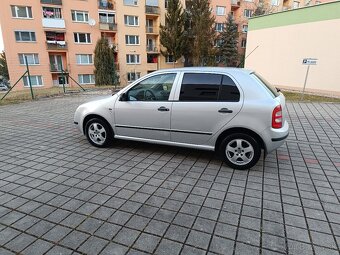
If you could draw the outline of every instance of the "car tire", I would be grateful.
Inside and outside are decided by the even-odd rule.
[[[251,136],[247,134],[240,133],[236,133],[226,136],[222,141],[219,147],[219,153],[223,159],[226,164],[232,168],[242,170],[248,169],[254,166],[258,161],[261,155],[261,148],[258,142]]]
[[[112,130],[105,120],[104,122],[104,120],[97,118],[92,118],[86,123],[85,128],[85,134],[88,140],[92,145],[96,147],[103,148],[108,146],[112,144],[113,140],[113,134]]]

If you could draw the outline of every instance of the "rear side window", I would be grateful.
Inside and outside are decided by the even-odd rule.
[[[199,101],[203,102],[218,101],[224,101],[235,102],[239,101],[240,95],[239,91],[237,87],[230,77],[225,75],[215,74],[207,74],[189,73],[185,73],[183,79],[180,94],[179,101]]]
[[[259,75],[255,73],[252,73],[251,76],[266,89],[273,98],[275,98],[279,96],[280,95],[276,88],[273,86],[267,81],[262,77]]]

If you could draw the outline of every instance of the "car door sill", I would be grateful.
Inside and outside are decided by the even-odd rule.
[[[184,143],[181,143],[169,141],[165,141],[150,139],[133,137],[125,136],[115,135],[115,138],[118,139],[135,141],[142,142],[157,144],[163,145],[176,146],[189,148],[207,150],[212,151],[216,150],[214,146],[204,145],[200,145]]]

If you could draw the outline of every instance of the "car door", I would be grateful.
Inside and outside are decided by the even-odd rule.
[[[188,73],[184,73],[172,107],[171,128],[171,139],[173,142],[194,144],[203,145],[208,145],[209,139],[231,120],[240,110],[242,106],[242,92],[231,77],[225,74],[207,73],[197,73],[192,72]]]
[[[154,75],[141,81],[124,93],[120,99],[116,102],[114,111],[115,117],[115,131],[117,136],[119,136],[157,140],[170,141],[170,118],[172,103],[170,99],[174,95],[173,88],[177,76],[177,72]]]

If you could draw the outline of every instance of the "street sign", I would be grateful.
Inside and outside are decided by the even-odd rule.
[[[313,58],[305,58],[304,60],[303,58],[302,64],[305,65],[317,65],[317,59]]]

